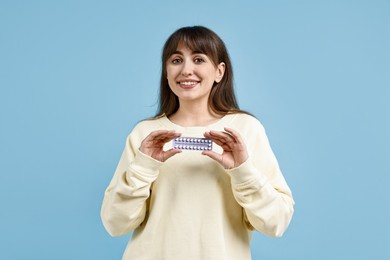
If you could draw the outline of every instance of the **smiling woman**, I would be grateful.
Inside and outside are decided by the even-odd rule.
[[[171,86],[167,80],[168,76],[168,68],[169,62],[180,63],[183,57],[179,57],[175,60],[170,60],[175,54],[179,55],[184,53],[180,49],[185,49],[194,55],[194,59],[192,63],[199,64],[206,62],[210,65],[214,65],[214,70],[220,70],[222,78],[217,82],[213,82],[209,97],[209,101],[208,105],[212,112],[220,116],[222,116],[229,112],[240,112],[234,93],[233,82],[233,74],[232,67],[229,56],[224,43],[217,34],[205,27],[198,26],[196,27],[185,27],[178,30],[170,36],[165,44],[162,55],[162,71],[160,83],[160,107],[157,116],[165,115],[169,117],[179,109],[179,101],[177,96],[171,91]]]
[[[189,49],[182,44],[180,44],[177,49],[178,49],[169,59],[166,66],[168,83],[173,93],[178,97],[180,105],[179,110],[187,106],[195,106],[199,108],[209,109],[208,100],[212,88],[216,82],[216,84],[220,82],[224,74],[225,68],[225,64],[222,62],[216,65],[207,56],[207,55],[199,51],[193,51]],[[203,114],[208,111],[197,111],[198,113]],[[185,102],[190,104],[184,105]]]
[[[271,236],[280,237],[288,227],[294,211],[291,192],[282,175],[261,123],[251,115],[239,109],[233,90],[232,69],[228,53],[222,40],[208,28],[196,26],[179,29],[168,38],[163,50],[159,113],[153,118],[140,122],[128,136],[123,153],[113,178],[105,193],[101,215],[105,227],[112,236],[123,235],[135,230],[122,259],[222,259],[251,259],[250,244],[252,229]]]

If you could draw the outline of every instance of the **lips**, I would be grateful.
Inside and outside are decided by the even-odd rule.
[[[180,85],[180,87],[188,89],[193,88],[198,85],[199,81],[178,81],[180,82],[176,82]]]

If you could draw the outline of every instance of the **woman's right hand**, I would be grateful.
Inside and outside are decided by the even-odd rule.
[[[175,149],[173,148],[166,151],[163,150],[163,146],[168,142],[177,137],[181,136],[181,134],[176,132],[173,130],[158,130],[152,132],[142,141],[140,149],[141,152],[159,161],[164,162],[171,157],[176,154],[181,152],[181,150]]]

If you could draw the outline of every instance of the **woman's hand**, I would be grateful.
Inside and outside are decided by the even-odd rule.
[[[159,161],[164,162],[171,157],[176,154],[182,151],[177,149],[172,149],[165,151],[163,149],[164,144],[181,135],[173,130],[158,130],[152,132],[142,141],[140,149],[141,152]]]
[[[218,162],[226,169],[234,168],[239,166],[243,163],[248,159],[248,155],[246,146],[242,138],[238,132],[230,128],[224,127],[225,132],[217,131],[210,131],[205,133],[204,136],[211,139],[211,140],[223,148],[223,153],[219,154],[212,151],[203,151],[202,154],[206,155]]]

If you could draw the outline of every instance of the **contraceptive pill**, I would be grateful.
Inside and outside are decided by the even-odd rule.
[[[184,137],[179,137],[174,139],[173,140],[173,148],[183,150],[192,150],[197,151],[212,150],[212,140],[208,138],[204,138]]]

